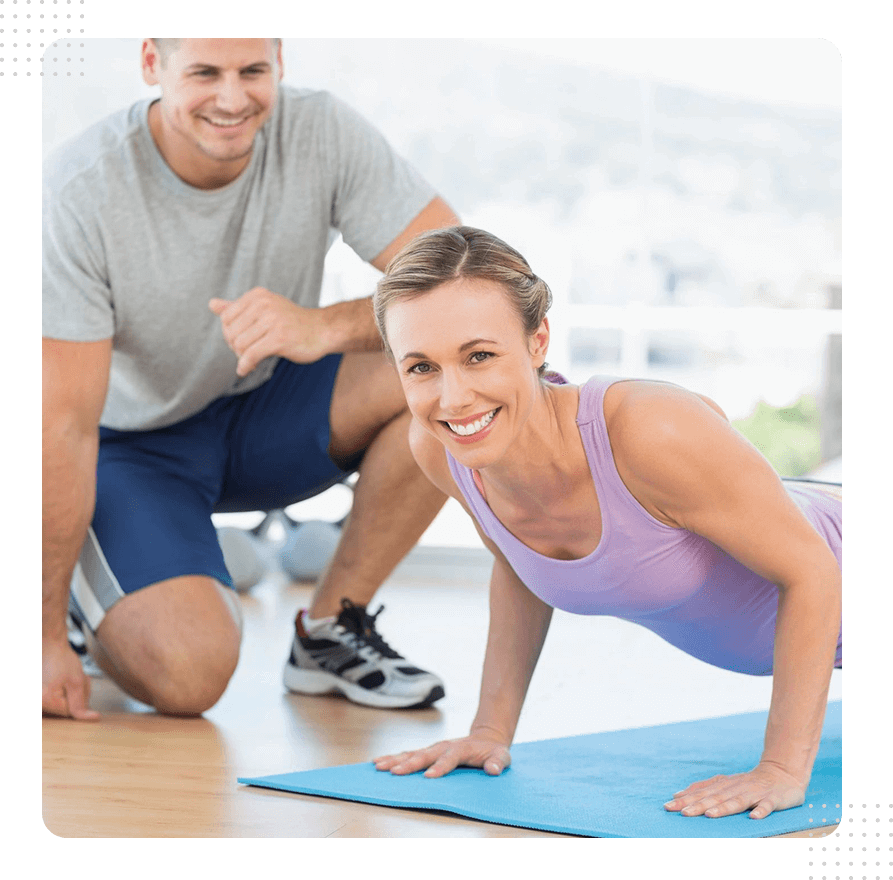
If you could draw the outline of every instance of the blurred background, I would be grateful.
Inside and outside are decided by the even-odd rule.
[[[841,59],[831,42],[815,39],[678,40],[284,39],[285,83],[330,90],[359,110],[422,172],[467,223],[488,229],[518,248],[553,289],[551,366],[578,383],[597,373],[667,380],[711,396],[782,475],[840,480],[841,465]],[[95,120],[155,91],[141,82],[137,39],[93,39],[56,47],[78,51],[75,72],[43,79],[43,144],[46,152]],[[369,295],[379,274],[338,240],[329,252],[322,303]],[[422,542],[442,546],[481,546],[476,533],[459,508],[449,503]],[[296,518],[337,517],[349,506],[349,490],[337,487],[319,499],[297,505]]]

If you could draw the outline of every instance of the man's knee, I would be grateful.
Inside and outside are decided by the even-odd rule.
[[[163,714],[178,715],[199,715],[214,706],[222,696],[237,667],[240,650],[240,631],[229,628],[208,632],[197,642],[173,644],[163,638],[152,647],[154,656],[144,683],[151,699],[151,705]]]
[[[334,386],[330,410],[331,450],[335,459],[347,459],[366,449],[382,429],[407,410],[407,405],[396,371],[383,352],[348,353],[343,358]]]
[[[179,658],[170,665],[165,673],[153,681],[145,683],[152,706],[162,714],[181,716],[192,716],[199,715],[213,707],[220,699],[229,683],[237,665],[238,648],[233,652],[229,652],[227,657],[199,658],[191,657],[185,669]]]
[[[385,409],[393,415],[405,408],[406,403],[398,375],[393,365],[383,352],[353,352],[344,355],[340,364],[333,389],[333,403],[337,404],[343,400],[354,408]]]
[[[97,632],[98,641],[111,666],[110,673],[126,691],[165,714],[180,715],[198,715],[212,707],[223,694],[237,666],[241,639],[241,615],[238,608],[238,598],[208,578],[183,578],[157,584],[126,597],[110,610]]]

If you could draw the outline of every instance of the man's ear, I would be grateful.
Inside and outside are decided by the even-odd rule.
[[[159,76],[161,61],[159,50],[152,39],[145,39],[142,44],[141,51],[141,62],[142,78],[147,85],[158,85],[160,81]]]

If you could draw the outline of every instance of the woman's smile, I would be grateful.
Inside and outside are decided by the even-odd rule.
[[[531,351],[531,342],[503,288],[492,281],[460,279],[441,286],[419,298],[394,303],[388,310],[388,333],[409,407],[416,419],[449,448],[488,448],[487,458],[501,456],[501,451],[484,442],[498,430],[501,445],[513,442],[534,405],[540,385],[536,370],[543,359]]]
[[[483,414],[456,421],[452,420],[440,420],[455,437],[456,441],[464,443],[476,442],[489,434],[489,428],[502,407],[498,407]]]

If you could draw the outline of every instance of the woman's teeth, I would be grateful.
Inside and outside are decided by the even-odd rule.
[[[497,411],[498,410],[494,409],[474,422],[463,425],[447,422],[450,429],[455,433],[462,436],[469,436],[477,433],[485,427],[491,422]]]

